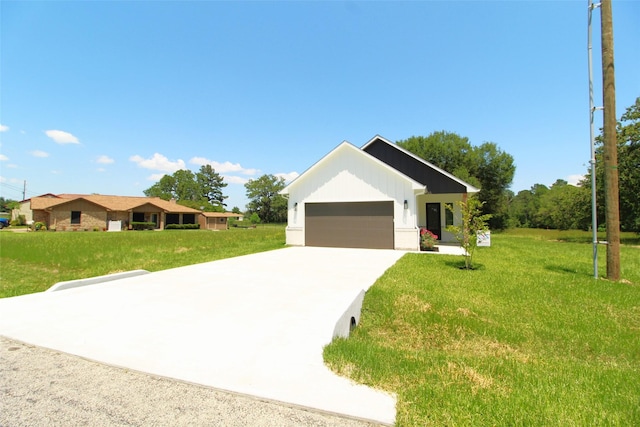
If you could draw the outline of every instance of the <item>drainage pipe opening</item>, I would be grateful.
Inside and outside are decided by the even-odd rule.
[[[350,330],[349,328],[350,333],[354,330],[357,325],[357,323],[355,317],[351,317],[350,324]]]

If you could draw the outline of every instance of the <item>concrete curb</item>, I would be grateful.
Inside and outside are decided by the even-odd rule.
[[[59,282],[55,284],[44,292],[51,292],[74,288],[90,285],[117,280],[125,278],[137,276],[150,273],[146,270],[133,270],[131,271],[123,272],[83,279]]]

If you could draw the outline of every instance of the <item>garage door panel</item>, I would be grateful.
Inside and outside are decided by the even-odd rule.
[[[305,235],[306,245],[311,246],[393,249],[393,202],[353,202],[351,203],[310,203],[305,205]]]

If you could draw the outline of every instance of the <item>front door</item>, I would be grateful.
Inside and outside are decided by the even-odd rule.
[[[437,235],[440,241],[442,237],[441,231],[441,203],[426,203],[426,228],[434,234]]]

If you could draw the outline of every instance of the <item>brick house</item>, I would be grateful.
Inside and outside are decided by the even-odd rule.
[[[63,231],[86,230],[106,230],[110,221],[120,221],[123,229],[127,229],[132,222],[150,222],[155,223],[155,229],[163,229],[169,224],[197,224],[201,211],[180,205],[173,201],[168,201],[155,197],[140,197],[120,196],[63,194],[55,195],[49,194],[44,196],[30,198],[30,204],[34,222],[44,222],[48,228]]]

